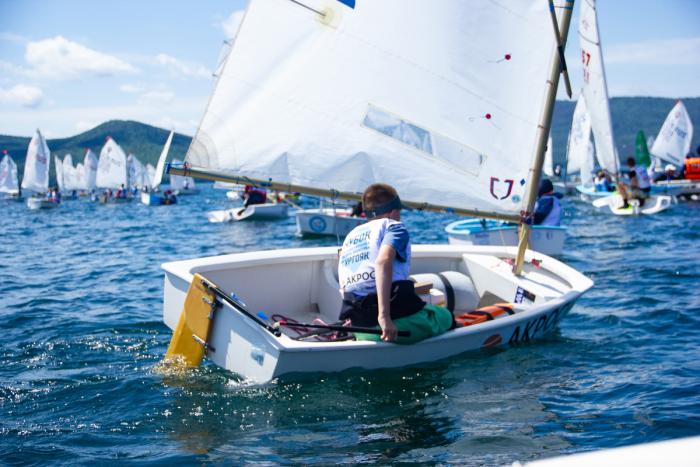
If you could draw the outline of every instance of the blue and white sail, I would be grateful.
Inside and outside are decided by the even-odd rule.
[[[240,176],[326,190],[361,193],[367,185],[378,180],[394,185],[406,201],[438,203],[448,207],[515,215],[525,207],[524,197],[535,152],[540,120],[556,44],[546,0],[473,1],[468,2],[405,0],[357,1],[352,8],[340,1],[316,0],[252,0],[217,80],[215,89],[186,158],[189,165]]]
[[[685,156],[689,153],[693,135],[693,125],[686,108],[680,99],[678,100],[664,122],[650,150],[651,154],[666,161],[681,167],[685,160]]]

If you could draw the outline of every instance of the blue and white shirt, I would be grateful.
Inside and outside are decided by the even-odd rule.
[[[339,260],[338,273],[341,290],[360,297],[376,292],[375,264],[381,245],[390,245],[397,253],[392,265],[392,282],[408,279],[410,266],[411,247],[408,231],[401,222],[386,218],[371,221],[357,227],[348,234],[343,244]]]

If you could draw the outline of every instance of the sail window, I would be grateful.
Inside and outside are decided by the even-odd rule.
[[[380,132],[390,137],[424,152],[433,155],[431,135],[428,131],[387,112],[370,105],[363,121],[363,125],[367,127]]]
[[[484,155],[465,145],[442,135],[424,129],[397,116],[370,105],[363,121],[363,125],[432,156],[447,162],[456,168],[477,176],[486,158]]]

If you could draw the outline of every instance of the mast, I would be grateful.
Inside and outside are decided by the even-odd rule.
[[[253,185],[272,190],[303,193],[308,195],[358,201],[362,201],[362,193],[344,192],[331,189],[323,189],[287,183],[277,182],[236,175],[197,167],[191,167],[187,164],[181,165],[168,164],[166,171],[172,175],[190,176],[201,179],[207,180],[227,182],[246,185]],[[520,216],[487,211],[472,210],[428,203],[402,200],[402,203],[410,208],[420,210],[453,214],[475,217],[496,219],[511,222],[520,222]]]
[[[530,171],[529,181],[525,198],[526,202],[525,212],[529,214],[533,211],[537,196],[547,142],[550,131],[553,112],[560,75],[563,69],[561,59],[567,38],[574,4],[574,0],[566,0],[564,5],[559,29],[561,38],[561,50],[554,49],[550,78],[547,82],[547,91],[544,106],[544,111],[541,117],[538,131],[535,155]],[[513,269],[515,275],[521,275],[522,273],[525,252],[527,248],[530,226],[522,222],[519,237],[518,250]],[[552,2],[549,4],[553,7]]]

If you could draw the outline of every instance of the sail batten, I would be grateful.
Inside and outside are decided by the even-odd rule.
[[[354,9],[340,3],[317,0],[304,2],[329,14],[324,21],[286,0],[255,0],[251,1],[186,160],[190,165],[264,180],[348,192],[361,192],[368,184],[380,181],[393,184],[406,199],[441,201],[454,208],[486,211],[512,215],[521,211],[554,47],[547,1],[519,0],[502,5],[485,0],[471,2],[386,0],[381,2],[357,2]]]

